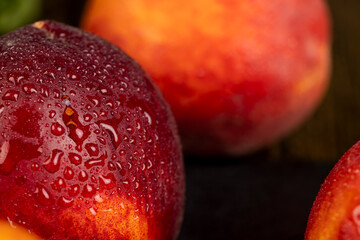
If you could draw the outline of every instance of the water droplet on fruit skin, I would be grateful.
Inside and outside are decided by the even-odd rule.
[[[73,165],[78,165],[82,163],[82,157],[79,155],[75,153],[69,153],[68,157],[71,163],[75,164]]]
[[[40,94],[44,97],[48,97],[49,95],[49,90],[47,86],[42,85],[40,88]]]
[[[89,210],[91,213],[91,214],[95,216],[97,214],[96,210],[92,207],[93,208],[89,208]]]
[[[90,198],[95,195],[96,191],[95,187],[93,186],[95,185],[90,184],[86,184],[84,187],[81,195],[86,198]]]
[[[7,158],[7,156],[9,152],[9,147],[10,149],[9,143],[8,141],[4,141],[0,149],[0,172],[5,173],[5,172],[9,172],[11,170],[7,170],[10,168],[7,165],[11,166],[8,164],[9,160]]]
[[[130,126],[129,125],[126,129],[129,134],[133,134],[134,132],[134,128]]]
[[[149,125],[152,125],[152,121],[153,122],[151,117],[150,114],[145,111],[144,110],[144,114],[146,118],[148,121]]]
[[[88,178],[88,174],[84,171],[83,170],[79,172],[78,179],[82,182],[86,181]]]
[[[107,100],[106,103],[106,105],[113,109],[114,109],[114,104],[113,100]]]
[[[85,148],[90,156],[98,156],[99,152],[99,148],[97,144],[93,143],[87,143],[86,145],[85,143]]]
[[[38,171],[40,169],[40,165],[37,163],[32,163],[31,168],[33,171]]]
[[[44,186],[38,184],[34,192],[35,199],[41,204],[47,206],[52,204],[53,202],[52,196],[51,195]]]
[[[90,101],[93,105],[94,104],[95,107],[99,105],[101,102],[101,98],[98,96],[92,96],[88,95],[87,97]]]
[[[122,183],[124,184],[122,185],[126,188],[125,189],[129,190],[130,188],[130,183],[129,179],[125,179]]]
[[[126,172],[126,170],[124,169],[119,161],[118,162],[117,160],[116,165],[121,176],[125,176]]]
[[[75,185],[71,185],[68,190],[69,195],[74,197],[75,196],[79,194],[80,190],[80,186],[77,184],[73,184]]]
[[[5,106],[4,105],[0,105],[0,117],[5,109]]]
[[[37,91],[34,84],[28,83],[26,85],[25,83],[22,87],[22,88],[25,93],[25,94],[29,95],[33,93],[37,93]]]
[[[82,144],[86,138],[87,139],[90,134],[89,125],[83,126],[85,125],[82,125],[78,118],[78,113],[71,106],[67,106],[63,114],[62,119],[64,123],[68,128],[69,130],[69,134],[68,136],[75,142],[77,146],[75,147],[81,152]]]
[[[49,113],[49,118],[54,118],[56,114],[56,111],[52,110],[50,110]]]
[[[61,207],[67,208],[72,206],[74,201],[73,200],[72,198],[67,198],[63,196],[59,198],[58,203]]]
[[[148,166],[147,169],[151,169],[153,165],[151,161],[150,160],[146,161],[148,162]]]
[[[13,73],[9,73],[7,77],[8,81],[12,83],[17,86],[20,85],[23,80],[23,79],[27,78],[27,75],[22,73],[15,73],[11,72]]]
[[[88,170],[89,169],[95,166],[104,166],[105,164],[105,160],[107,157],[107,153],[105,152],[98,158],[94,158],[89,160],[85,162],[85,166]]]
[[[85,114],[84,117],[84,121],[88,122],[91,121],[92,117],[93,118],[91,114]]]
[[[55,99],[59,99],[61,95],[61,92],[57,89],[56,88],[53,92],[53,95]]]
[[[101,203],[105,200],[98,194],[96,196],[95,194],[94,200],[99,203]]]
[[[104,86],[99,86],[98,90],[99,90],[101,94],[108,96],[112,96],[113,95],[112,91],[108,88]]]
[[[108,169],[111,171],[115,171],[116,170],[116,166],[111,162],[108,162]]]
[[[19,91],[13,90],[9,90],[3,95],[2,100],[17,101],[19,96]]]
[[[98,140],[101,144],[106,145],[106,141],[105,138],[101,137],[97,137]]]
[[[110,137],[115,148],[116,148],[120,145],[121,141],[121,140],[117,131],[116,132],[116,128],[111,125],[107,123],[102,122],[101,124],[100,122],[100,126],[105,129],[107,130],[107,131],[110,135]]]
[[[97,180],[95,176],[91,176],[90,178],[91,182],[95,183],[96,185],[97,181]]]
[[[73,179],[74,175],[74,171],[69,167],[67,166],[64,170],[64,175],[65,179],[69,180]]]
[[[60,169],[60,165],[61,159],[64,153],[64,152],[58,149],[54,149],[52,152],[50,157],[45,161],[43,165],[46,170],[50,173],[54,173],[58,171]]]
[[[51,126],[51,133],[57,136],[60,136],[64,134],[65,132],[65,131],[64,127],[60,124],[56,122],[57,123],[53,123]]]
[[[108,174],[104,176],[105,175],[100,175],[99,177],[99,181],[102,188],[109,190],[115,187],[116,185],[116,181],[114,175],[111,173]]]
[[[108,112],[101,109],[100,112],[100,114],[98,114],[102,117],[106,117],[108,113]]]
[[[44,103],[45,101],[43,98],[39,97],[37,101],[39,103]]]
[[[136,121],[136,127],[140,133],[141,131],[142,133],[142,128],[141,121],[137,120]]]
[[[66,184],[63,178],[59,177],[51,183],[51,186],[53,190],[61,192],[60,191],[64,188],[66,188]]]

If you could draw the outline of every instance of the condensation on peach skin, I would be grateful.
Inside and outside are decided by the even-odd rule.
[[[11,225],[9,222],[5,221],[0,221],[0,240],[40,240],[40,238],[35,235],[36,234],[30,233],[25,229],[19,226],[15,226],[12,222]]]
[[[138,208],[135,201],[131,201],[125,198],[115,195],[108,197],[99,194],[95,196],[94,206],[86,210],[85,216],[82,212],[77,212],[72,209],[69,209],[63,212],[60,217],[61,221],[71,221],[74,229],[86,232],[78,232],[79,236],[92,236],[94,233],[100,239],[112,239],[141,240],[145,240],[149,239],[148,232],[148,224],[146,216],[143,214],[142,210]],[[83,204],[79,202],[74,202],[74,205]],[[90,228],[91,224],[95,229]]]

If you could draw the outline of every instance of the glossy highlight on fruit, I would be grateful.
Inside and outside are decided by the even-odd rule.
[[[0,37],[0,218],[21,226],[44,239],[59,240],[69,239],[73,240],[98,239],[136,240],[151,239],[162,240],[175,239],[178,234],[182,219],[184,203],[184,170],[180,143],[173,117],[166,103],[152,81],[137,63],[115,46],[96,36],[58,22],[40,21]]]
[[[178,124],[185,150],[189,153],[206,155],[223,154],[238,155],[252,152],[289,134],[305,120],[317,107],[327,88],[330,68],[330,44],[329,15],[325,0],[194,0],[190,1],[174,0],[169,1],[151,0],[89,0],[83,16],[82,27],[115,43],[140,63],[160,88],[171,107]]]
[[[360,142],[357,142],[353,147],[349,149],[335,165],[327,177],[322,185],[314,203],[309,217],[305,236],[305,240],[355,240],[360,239]]]

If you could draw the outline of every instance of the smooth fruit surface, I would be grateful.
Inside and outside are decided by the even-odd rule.
[[[8,221],[0,221],[0,240],[40,240],[40,238],[39,238],[33,234],[30,233],[23,228],[19,226],[11,226]]]
[[[308,222],[305,238],[307,240],[355,240],[360,239],[360,142],[357,142],[351,149],[347,151],[334,167],[326,179],[321,188],[312,207]]]
[[[181,150],[175,123],[167,105],[153,83],[139,65],[116,47],[103,39],[75,28],[57,22],[43,21],[16,30],[0,38],[0,218],[22,226],[46,239],[58,240],[113,239],[127,240],[140,239],[173,240],[178,234],[182,218],[184,199],[184,173]]]
[[[115,43],[140,63],[158,85],[173,110],[186,151],[199,154],[242,154],[257,150],[267,144],[288,134],[309,116],[322,98],[327,87],[330,61],[329,38],[329,16],[324,0],[195,0],[191,1],[173,0],[169,1],[153,0],[89,0],[83,18],[82,27]]]

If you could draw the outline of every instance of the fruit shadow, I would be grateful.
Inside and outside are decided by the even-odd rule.
[[[265,239],[290,240],[303,239],[306,227],[307,219],[313,202],[322,183],[332,167],[332,164],[311,163],[304,161],[292,161],[285,159],[277,161],[268,161],[268,154],[265,150],[242,158],[198,157],[185,155],[187,196],[184,221],[179,240],[224,239],[245,239],[250,240]]]

